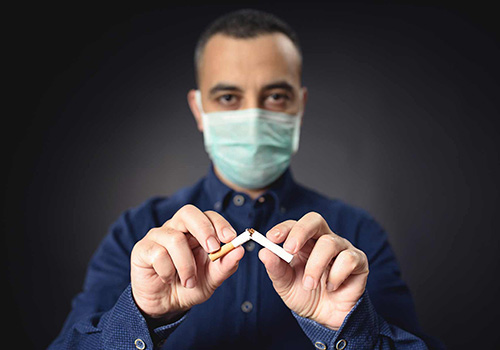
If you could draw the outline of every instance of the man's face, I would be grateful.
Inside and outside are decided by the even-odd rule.
[[[306,89],[301,86],[301,59],[297,50],[289,38],[280,33],[276,33],[257,36],[250,39],[240,39],[218,34],[212,37],[206,45],[202,57],[198,71],[199,77],[199,88],[201,92],[203,109],[207,112],[259,108],[292,114],[298,113],[304,106],[306,98]],[[194,90],[191,90],[188,95],[189,102],[198,124],[198,128],[202,131],[201,117],[195,103]]]

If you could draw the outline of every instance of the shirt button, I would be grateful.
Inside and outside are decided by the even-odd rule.
[[[283,215],[286,211],[286,208],[282,206],[280,207],[280,211]]]
[[[245,200],[245,198],[241,195],[235,195],[233,198],[233,203],[237,206],[242,206],[244,204]]]
[[[336,349],[341,350],[345,348],[347,344],[346,340],[344,339],[339,340],[336,344]]]
[[[249,301],[245,301],[241,306],[241,310],[246,313],[247,313],[251,312],[253,308],[253,304]]]
[[[214,203],[214,209],[218,211],[221,209],[222,205],[220,201],[216,201],[218,202]]]
[[[140,350],[142,350],[146,348],[146,346],[143,340],[141,339],[136,339],[134,343],[136,348]]]
[[[251,241],[250,240],[247,244],[246,242],[245,248],[248,252],[252,252],[255,248],[255,242]]]
[[[322,350],[326,350],[327,348],[327,346],[323,343],[324,342],[316,341],[314,345],[315,345],[316,348]]]

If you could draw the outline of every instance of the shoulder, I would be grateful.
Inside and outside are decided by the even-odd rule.
[[[139,204],[124,211],[112,226],[112,230],[122,230],[126,231],[136,240],[140,240],[151,228],[161,226],[166,221],[174,215],[176,211],[186,204],[195,204],[202,192],[201,188],[202,179],[192,186],[182,188],[170,196],[157,196],[151,197]]]
[[[358,243],[365,240],[369,236],[381,233],[383,230],[372,215],[365,209],[337,198],[331,198],[303,185],[299,185],[295,195],[303,203],[304,213],[314,211],[319,213],[327,222],[332,230],[336,233],[344,237],[356,245]]]

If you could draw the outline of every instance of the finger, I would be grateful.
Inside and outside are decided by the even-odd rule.
[[[176,271],[175,267],[166,249],[162,246],[153,242],[154,245],[151,250],[150,253],[152,260],[152,266],[162,281],[167,284],[175,282]]]
[[[134,246],[132,253],[131,263],[134,267],[142,269],[146,268],[148,269],[152,268],[155,274],[159,276],[164,283],[170,283],[175,277],[175,268],[165,248],[159,244],[149,239],[143,239]]]
[[[218,213],[214,211],[205,211],[204,213],[209,219],[212,223],[218,237],[222,242],[227,243],[236,237],[237,233],[228,221],[222,216]]]
[[[283,222],[276,225],[272,228],[266,233],[266,237],[273,242],[277,244],[284,242],[288,235],[291,230],[297,221],[295,220],[288,220]]]
[[[331,269],[328,277],[327,288],[328,291],[335,291],[340,287],[349,276],[360,273],[367,272],[367,268],[368,266],[366,258],[362,252],[356,249],[348,249],[340,252],[334,262]]]
[[[238,269],[239,262],[244,255],[245,251],[243,247],[239,246],[221,258],[214,262],[208,264],[208,269],[207,280],[210,286],[214,289],[218,287]],[[205,253],[201,250],[200,250],[203,255]]]
[[[342,250],[348,248],[343,238],[333,234],[327,234],[319,237],[310,254],[306,263],[302,282],[304,289],[309,290],[316,289],[319,284],[321,278],[325,271],[330,270],[329,265],[331,262]]]
[[[162,228],[150,231],[149,239],[150,239],[164,247],[168,253],[183,286],[187,288],[193,288],[196,286],[197,276],[197,270],[193,252],[190,246],[186,235],[182,232],[167,228]]]
[[[290,265],[270,251],[268,248],[264,248],[259,251],[259,258],[264,265],[276,291],[280,295],[284,295],[292,288],[294,279],[294,273],[293,269]]]
[[[294,254],[301,250],[307,241],[312,238],[318,238],[322,235],[328,233],[332,233],[323,217],[319,214],[315,212],[310,212],[305,215],[293,226],[288,235],[283,246],[289,253]]]
[[[193,205],[189,204],[184,206],[176,212],[172,218],[166,222],[164,226],[172,228],[177,231],[191,234],[195,237],[206,252],[209,253],[216,251],[220,248],[220,242],[212,223],[208,217],[203,212]]]

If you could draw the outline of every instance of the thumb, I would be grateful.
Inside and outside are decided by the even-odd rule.
[[[271,280],[276,291],[280,295],[284,295],[290,290],[293,285],[295,274],[293,268],[286,262],[280,258],[272,252],[266,248],[262,248],[259,253],[259,258],[264,264],[268,274]]]

